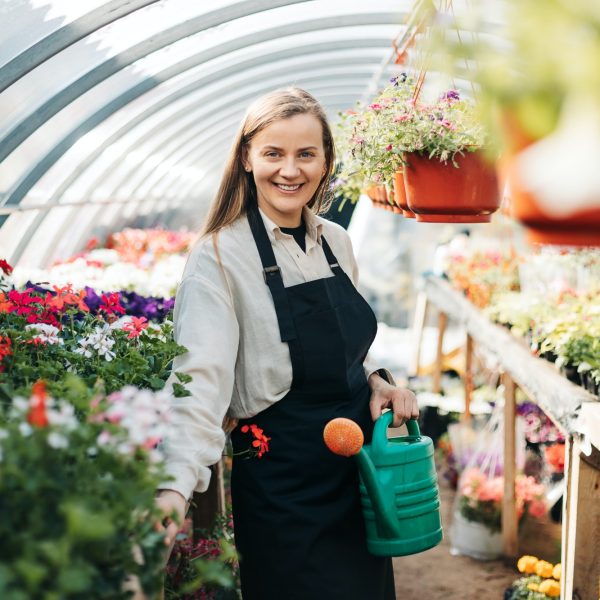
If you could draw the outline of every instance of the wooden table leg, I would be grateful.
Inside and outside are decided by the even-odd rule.
[[[422,292],[420,292],[417,297],[412,331],[413,337],[414,353],[412,363],[409,368],[409,375],[414,376],[418,376],[420,367],[420,358],[422,342],[428,307],[428,302],[426,294]]]
[[[441,380],[443,356],[443,341],[448,319],[447,314],[440,311],[438,317],[438,333],[435,362],[432,383],[432,391],[435,393],[441,393]]]
[[[462,417],[463,422],[469,422],[471,418],[470,406],[473,387],[473,347],[474,343],[472,338],[468,333],[466,337],[465,354],[465,364],[464,387],[464,392],[465,408]]]
[[[515,432],[516,416],[516,386],[509,374],[503,373],[502,379],[505,390],[504,402],[504,490],[502,508],[502,531],[504,556],[516,559],[518,551],[518,520],[516,506],[515,481],[516,477],[516,436]]]

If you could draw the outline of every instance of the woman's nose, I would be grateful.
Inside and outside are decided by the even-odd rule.
[[[281,175],[287,178],[295,178],[299,173],[299,169],[295,157],[290,157],[285,159],[281,167],[280,172]]]

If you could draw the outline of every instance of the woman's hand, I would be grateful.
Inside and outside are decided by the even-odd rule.
[[[156,528],[160,531],[164,530],[166,535],[164,543],[168,548],[172,545],[185,517],[187,505],[187,501],[180,493],[173,490],[164,489],[158,491],[155,503],[162,512],[164,516],[162,522],[158,523]],[[172,519],[173,512],[177,517],[177,521]]]
[[[392,408],[394,416],[392,427],[398,427],[404,424],[407,420],[416,419],[419,415],[419,410],[415,394],[410,390],[397,387],[387,382],[378,373],[374,373],[369,376],[368,382],[371,389],[370,408],[371,414],[374,422],[381,415],[384,408]]]

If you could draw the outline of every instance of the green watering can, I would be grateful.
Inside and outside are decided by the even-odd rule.
[[[422,552],[437,545],[442,539],[439,492],[433,456],[434,452],[433,443],[429,437],[421,436],[418,424],[414,419],[407,422],[408,435],[387,439],[387,430],[393,420],[392,410],[382,414],[375,423],[371,445],[363,446],[363,435],[358,424],[348,419],[339,418],[328,422],[324,432],[325,442],[333,452],[347,456],[355,455],[360,472],[360,495],[366,527],[368,551],[376,556],[402,556]]]

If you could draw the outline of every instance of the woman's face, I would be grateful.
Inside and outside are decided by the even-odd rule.
[[[255,135],[250,143],[248,154],[244,162],[245,170],[251,170],[256,185],[258,204],[265,214],[279,226],[292,227],[300,225],[302,209],[313,197],[326,170],[326,165],[321,122],[312,114],[299,114],[288,118],[275,121]]]

